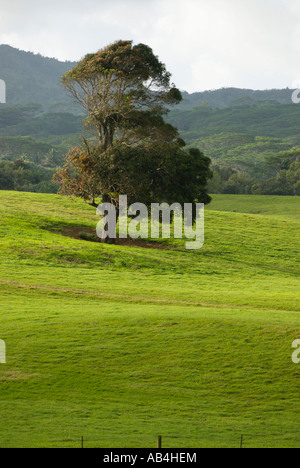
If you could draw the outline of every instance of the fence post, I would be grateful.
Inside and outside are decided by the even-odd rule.
[[[81,440],[81,448],[84,448],[84,439],[82,435]]]
[[[241,435],[241,439],[240,448],[243,448],[243,435]]]
[[[162,436],[158,436],[158,449],[161,449],[162,447]]]

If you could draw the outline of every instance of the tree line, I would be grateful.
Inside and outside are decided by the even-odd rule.
[[[300,196],[300,150],[296,150],[287,152],[268,158],[265,165],[273,174],[271,177],[259,178],[251,177],[245,172],[239,172],[227,165],[221,166],[216,164],[212,166],[213,176],[212,180],[208,184],[208,190],[212,193],[235,194],[273,195]]]

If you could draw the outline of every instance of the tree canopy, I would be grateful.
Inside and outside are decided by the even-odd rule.
[[[137,130],[141,138],[143,129],[145,134],[149,133],[149,127],[162,128],[163,124],[162,115],[167,112],[167,105],[179,103],[182,99],[181,94],[175,87],[170,84],[170,73],[166,71],[166,68],[153,53],[150,47],[143,44],[133,45],[132,41],[118,41],[95,53],[86,55],[80,63],[62,77],[62,81],[65,87],[76,100],[80,102],[88,114],[86,121],[87,126],[97,129],[99,141],[105,150],[113,145],[115,136],[122,142],[131,143],[135,141]]]

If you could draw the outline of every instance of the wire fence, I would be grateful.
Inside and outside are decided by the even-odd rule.
[[[126,449],[135,448],[164,449],[193,449],[207,447],[207,441],[204,445],[200,440],[198,444],[194,439],[192,443],[179,437],[174,437],[165,435],[167,436],[161,436],[153,437],[153,444],[144,446],[142,439],[137,444],[129,438],[121,444],[108,443],[103,439],[84,437],[57,439],[48,439],[30,442],[29,440],[18,445],[18,448],[32,447],[33,448],[87,448],[110,449],[122,448]],[[251,444],[251,439],[247,439],[243,434],[235,437],[232,444],[228,444],[228,448],[255,448],[255,446]],[[218,447],[218,442],[212,443],[212,447]],[[0,443],[0,448],[8,448],[9,444],[6,447]],[[226,446],[222,443],[222,447]]]
[[[186,449],[197,448],[201,448],[201,443],[195,447],[194,443],[191,446],[188,442],[181,439],[169,436],[158,436],[156,441],[156,445],[153,443],[153,447],[149,447],[152,448],[162,449],[165,448],[174,448],[179,449],[177,448]],[[80,440],[76,439],[72,442],[76,443],[76,447],[85,448],[115,448],[113,447],[107,447],[103,445],[103,441],[96,439],[92,439],[81,437]],[[239,437],[237,437],[235,447],[238,448],[245,448],[245,444],[246,440],[243,434]],[[155,442],[155,440],[153,437],[153,442]]]
[[[268,448],[273,446],[277,446],[281,448],[299,448],[300,444],[298,440],[286,437],[283,444],[282,434],[273,434],[272,443],[270,443],[270,438],[258,437],[257,434],[250,434],[227,433],[224,430],[223,434],[207,433],[206,437],[200,436],[198,441],[195,437],[189,439],[188,436],[172,435],[163,435],[155,436],[139,434],[135,435],[131,434],[126,437],[117,437],[114,442],[113,437],[108,438],[107,435],[102,438],[98,437],[88,436],[58,438],[54,439],[31,434],[19,434],[18,441],[6,440],[0,438],[0,448],[83,448],[106,449],[166,449],[181,449],[185,450],[207,448]]]

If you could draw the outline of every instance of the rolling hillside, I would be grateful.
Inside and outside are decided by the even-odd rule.
[[[164,447],[238,447],[243,433],[245,447],[295,447],[299,445],[299,367],[291,362],[292,342],[300,337],[299,314],[299,285],[300,213],[294,197],[264,197],[216,196],[206,214],[206,243],[201,251],[185,252],[182,240],[157,241],[150,245],[103,245],[82,240],[79,233],[94,233],[97,220],[94,210],[81,202],[54,195],[1,192],[0,207],[2,222],[0,228],[0,286],[1,290],[0,339],[5,340],[7,349],[7,364],[0,366],[1,410],[0,447],[80,447],[82,435],[87,447],[155,447],[157,435],[162,434]]]

